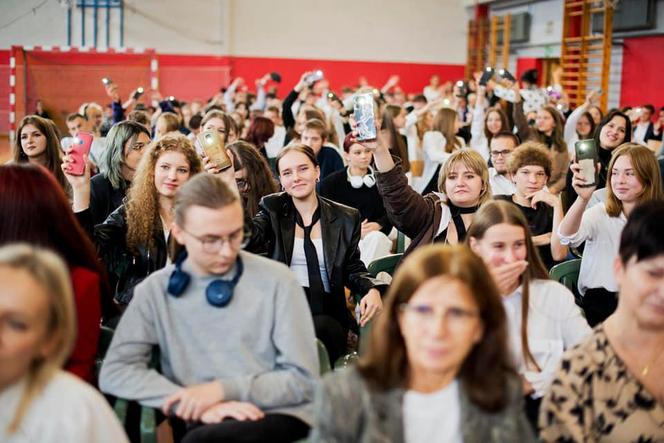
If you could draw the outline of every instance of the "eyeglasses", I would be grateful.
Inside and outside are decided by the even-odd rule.
[[[237,178],[235,180],[237,187],[240,192],[244,193],[248,192],[250,188],[250,184],[249,183],[246,179],[242,178]]]
[[[501,156],[506,157],[511,154],[512,151],[510,150],[504,150],[500,151],[491,151],[491,156],[496,157],[497,157]]]
[[[224,246],[227,242],[232,249],[240,249],[243,245],[244,235],[243,228],[241,228],[227,236],[222,237],[208,236],[200,237],[182,228],[183,231],[201,243],[202,250],[207,253],[218,253]]]
[[[430,324],[436,319],[441,316],[445,319],[445,324],[451,328],[462,327],[468,324],[470,320],[477,318],[480,314],[475,310],[471,310],[458,307],[451,307],[446,309],[440,308],[425,304],[403,303],[399,306],[400,311],[412,315],[420,324]]]

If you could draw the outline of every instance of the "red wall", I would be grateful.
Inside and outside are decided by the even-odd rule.
[[[4,134],[8,132],[9,126],[9,92],[10,88],[9,83],[9,74],[10,70],[9,66],[10,50],[0,50],[0,133]]]
[[[657,108],[664,106],[664,86],[662,80],[662,72],[664,72],[664,36],[632,38],[624,39],[623,56],[623,65],[621,85],[621,105],[639,105],[648,103],[652,104]]]

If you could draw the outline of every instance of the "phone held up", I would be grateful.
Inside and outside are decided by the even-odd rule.
[[[216,130],[211,129],[202,132],[197,138],[199,143],[205,154],[210,160],[213,163],[221,170],[224,170],[231,166],[231,162],[226,151],[224,141]]]
[[[67,173],[71,175],[80,176],[84,175],[85,171],[85,166],[84,155],[88,155],[93,141],[93,134],[84,131],[80,131],[77,136],[72,138],[67,149],[67,153],[71,158],[71,162],[68,168]]]
[[[359,141],[365,141],[377,139],[374,109],[374,98],[372,92],[364,92],[362,93],[357,93],[353,98],[354,118],[356,122],[356,130],[358,134],[357,139]]]
[[[581,168],[581,174],[585,181],[584,187],[588,187],[597,186],[598,178],[597,163],[599,162],[597,149],[594,139],[588,139],[584,140],[580,140],[575,143],[575,149],[576,161]]]

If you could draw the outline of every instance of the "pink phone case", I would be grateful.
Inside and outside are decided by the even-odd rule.
[[[74,138],[69,153],[72,159],[68,172],[71,175],[75,175],[79,176],[84,174],[85,170],[85,164],[83,156],[89,154],[92,142],[93,142],[93,134],[86,132],[79,132],[78,136]]]

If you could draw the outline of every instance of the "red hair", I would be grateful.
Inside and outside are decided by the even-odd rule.
[[[85,268],[98,274],[102,283],[101,289],[103,304],[110,301],[110,292],[105,277],[105,273],[98,262],[95,248],[91,240],[78,222],[72,211],[67,197],[55,178],[44,167],[32,164],[23,163],[0,166],[0,215],[0,245],[18,242],[23,242],[51,249],[66,261],[70,268],[75,266]],[[105,305],[104,312],[109,313]]]
[[[272,120],[266,117],[256,116],[252,121],[248,129],[246,140],[247,142],[251,143],[259,149],[259,151],[263,151],[265,143],[274,135],[274,124]]]

